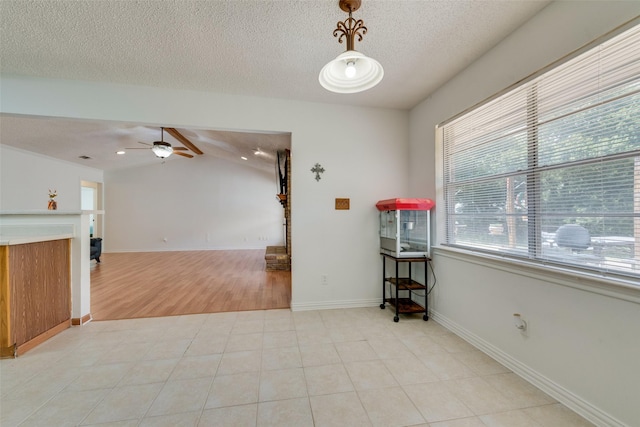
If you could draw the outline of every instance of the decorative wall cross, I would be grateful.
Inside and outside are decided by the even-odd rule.
[[[316,163],[312,169],[310,171],[316,174],[315,178],[317,182],[318,181],[321,179],[320,174],[326,171],[325,170],[319,163]]]

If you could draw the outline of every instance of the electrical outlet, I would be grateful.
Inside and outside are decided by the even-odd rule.
[[[323,286],[327,286],[328,284],[328,276],[326,275],[321,275],[321,285]]]
[[[521,314],[519,313],[514,313],[513,316],[514,325],[522,334],[526,336],[528,331],[528,322],[524,319],[523,319]]]

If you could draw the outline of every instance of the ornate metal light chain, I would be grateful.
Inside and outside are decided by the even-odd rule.
[[[334,37],[337,37],[340,44],[346,36],[347,41],[347,50],[355,50],[354,45],[355,37],[357,36],[359,42],[362,41],[363,35],[367,33],[367,29],[362,19],[357,20],[353,18],[351,9],[349,9],[349,17],[344,21],[339,21],[336,28],[333,33]]]

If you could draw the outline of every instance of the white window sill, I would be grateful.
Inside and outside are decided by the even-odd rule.
[[[604,274],[600,275],[588,270],[582,270],[578,268],[562,267],[554,265],[515,259],[509,257],[445,246],[434,246],[433,251],[435,256],[441,256],[488,267],[503,271],[578,289],[624,300],[640,304],[640,283],[630,278],[615,277]]]

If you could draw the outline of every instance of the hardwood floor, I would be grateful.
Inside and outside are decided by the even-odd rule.
[[[291,272],[265,272],[264,250],[236,250],[232,251],[200,251],[121,253],[102,253],[100,265],[91,260],[91,312],[94,320],[107,320],[203,313],[283,308],[289,308],[291,297]]]

